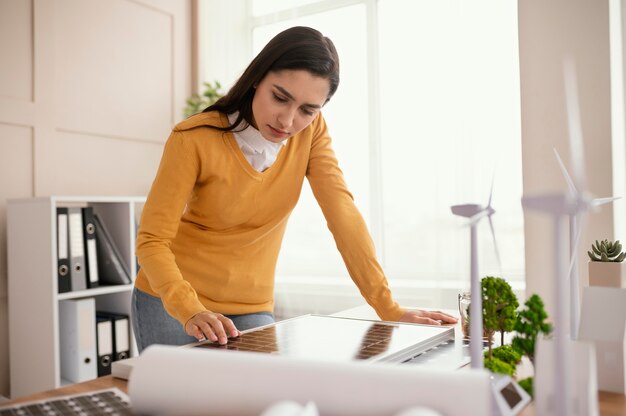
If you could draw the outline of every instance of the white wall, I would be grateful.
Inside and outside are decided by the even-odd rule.
[[[608,0],[521,0],[519,4],[519,29],[524,193],[528,195],[552,191],[567,192],[566,184],[558,168],[552,149],[556,147],[571,173],[563,77],[563,58],[573,58],[576,66],[584,145],[588,189],[597,196],[611,196],[613,191],[612,180],[610,61],[609,52],[609,13]],[[526,266],[527,295],[538,292],[547,304],[549,315],[553,314],[553,280],[552,223],[545,215],[525,214]],[[586,233],[582,235],[578,254],[582,284],[587,284],[587,251],[594,239],[613,239],[613,212],[611,206],[605,206],[598,212],[590,215]]]
[[[11,198],[53,195],[146,195],[153,178],[162,152],[162,146],[173,124],[180,120],[185,99],[191,92],[191,0],[110,0],[105,2],[94,0],[0,0],[0,146],[0,394],[9,395],[9,379],[8,324],[20,325],[20,317],[7,317],[6,201]]]

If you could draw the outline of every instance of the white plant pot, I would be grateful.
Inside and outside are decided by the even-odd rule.
[[[598,286],[611,287],[626,288],[626,262],[598,262],[590,261],[588,263],[589,279],[589,286]]]
[[[596,286],[583,288],[583,294],[579,335],[580,340],[586,340],[595,343],[598,390],[622,394],[626,394],[626,289],[601,287]]]
[[[568,401],[564,406],[567,416],[597,416],[599,412],[595,349],[593,343],[580,340],[567,340],[564,346],[566,350],[557,352],[565,356],[570,375],[569,389],[565,392]],[[535,414],[547,416],[557,415],[557,407],[555,401],[555,349],[555,341],[538,335],[535,348],[534,397],[535,401]]]

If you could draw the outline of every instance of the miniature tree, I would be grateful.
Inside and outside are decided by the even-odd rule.
[[[483,326],[485,335],[488,339],[488,345],[489,351],[488,358],[492,359],[492,342],[494,333],[498,330],[501,334],[501,345],[504,345],[504,333],[513,330],[516,320],[516,309],[520,305],[510,285],[503,278],[487,276],[481,280],[483,315]]]
[[[523,355],[526,355],[534,366],[534,356],[536,339],[539,333],[549,334],[552,330],[552,326],[546,322],[547,316],[542,299],[538,295],[534,294],[525,302],[525,309],[519,312],[514,329],[517,333],[512,342],[512,347]],[[533,397],[533,378],[529,377],[519,381],[519,385],[527,391]]]
[[[549,334],[552,330],[552,326],[546,322],[547,316],[542,299],[538,295],[534,294],[525,302],[525,309],[519,312],[514,328],[517,334],[512,341],[513,348],[529,358],[534,366],[534,356],[536,339],[539,333]]]
[[[515,372],[515,367],[512,365],[496,358],[485,358],[484,363],[484,367],[493,373],[509,375],[510,376],[514,376]]]
[[[520,353],[514,349],[511,345],[502,345],[492,350],[492,354],[493,358],[495,358],[507,363],[512,364],[510,365],[517,366],[520,362],[522,357]]]
[[[533,377],[528,377],[518,381],[519,386],[523,388],[532,398],[533,396]]]
[[[521,360],[521,354],[513,349],[511,345],[502,345],[492,350],[492,357],[488,357],[488,351],[483,354],[485,355],[484,364],[485,368],[495,373],[504,374],[514,376],[516,371],[517,366]]]

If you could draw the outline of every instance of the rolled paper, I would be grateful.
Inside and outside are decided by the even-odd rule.
[[[490,415],[490,384],[488,371],[473,369],[449,370],[435,370],[412,365],[357,362],[334,362],[287,357],[262,353],[235,351],[197,349],[155,345],[146,349],[138,359],[130,376],[128,389],[133,410],[139,414],[162,415],[186,415],[257,416],[274,403],[287,400],[303,404],[314,402],[321,416],[378,416],[393,415],[411,406],[425,406],[444,415],[475,414]]]

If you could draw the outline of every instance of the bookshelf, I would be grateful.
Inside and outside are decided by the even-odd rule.
[[[7,206],[8,288],[10,371],[11,398],[57,388],[67,383],[60,377],[59,302],[66,299],[95,298],[96,308],[130,315],[133,284],[101,287],[58,294],[57,269],[57,242],[56,207],[93,207],[94,212],[102,218],[121,254],[122,260],[134,280],[137,270],[135,256],[135,237],[137,216],[143,206],[145,197],[99,197],[52,196],[9,200]],[[131,356],[138,355],[131,327]]]

